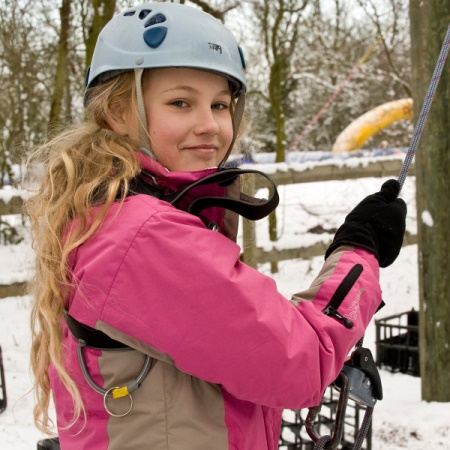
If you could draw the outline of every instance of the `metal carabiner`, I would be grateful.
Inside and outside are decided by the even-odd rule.
[[[333,434],[330,436],[320,436],[314,428],[314,423],[322,407],[322,403],[316,407],[310,408],[305,421],[305,427],[308,434],[314,443],[319,443],[319,447],[314,446],[314,450],[319,449],[333,450],[338,447],[342,439],[344,428],[346,410],[349,396],[349,385],[348,378],[345,372],[342,371],[339,376],[341,389],[335,419],[335,424],[333,430]]]
[[[105,410],[107,411],[109,415],[115,417],[119,418],[124,417],[131,412],[131,411],[133,407],[133,399],[131,395],[126,388],[122,387],[115,387],[107,390],[106,391],[103,396],[103,401]],[[128,396],[130,400],[130,404],[128,409],[123,413],[119,414],[112,411],[108,405],[107,400],[108,402],[108,398],[121,398],[125,397]],[[115,390],[123,390],[127,391],[124,394],[117,397],[113,394]]]

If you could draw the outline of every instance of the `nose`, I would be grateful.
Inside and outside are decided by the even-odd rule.
[[[216,116],[213,109],[208,105],[207,107],[203,107],[198,109],[195,119],[196,121],[194,129],[194,133],[198,135],[206,134],[209,135],[216,135],[220,133],[220,126]]]

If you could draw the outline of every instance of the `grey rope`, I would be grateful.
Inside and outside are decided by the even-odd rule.
[[[328,442],[332,441],[332,437],[329,435],[324,435],[316,442],[313,448],[313,450],[322,450]]]
[[[360,429],[356,437],[353,448],[352,450],[360,450],[363,444],[365,438],[369,430],[371,422],[373,412],[374,408],[368,406],[364,415],[364,418]]]
[[[441,74],[449,51],[450,43],[450,23],[440,52],[440,53],[428,90],[427,94],[418,119],[410,145],[399,175],[398,181],[400,185],[400,191],[402,188],[408,172],[409,168],[414,156],[425,125]]]

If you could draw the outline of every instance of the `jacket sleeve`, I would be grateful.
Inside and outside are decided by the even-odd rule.
[[[72,303],[78,319],[92,326],[101,321],[170,356],[180,370],[209,382],[219,384],[236,398],[273,407],[297,409],[318,404],[325,389],[337,376],[349,351],[360,338],[381,301],[377,263],[374,257],[365,251],[350,249],[339,249],[328,258],[321,272],[309,290],[295,295],[291,302],[280,294],[273,279],[240,262],[240,247],[217,232],[206,229],[198,218],[172,208],[163,208],[150,216],[132,233],[121,240],[112,238],[95,240],[79,253],[76,274],[79,281],[79,300]],[[324,313],[332,298],[339,298],[333,303],[348,323]],[[299,273],[299,286],[303,281]]]

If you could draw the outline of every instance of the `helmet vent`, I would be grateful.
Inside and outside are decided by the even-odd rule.
[[[153,25],[165,22],[167,20],[165,16],[163,14],[159,13],[150,18],[145,24],[145,28],[146,28]]]
[[[135,13],[135,11],[129,11],[127,12],[126,12],[122,15],[127,16],[133,16]]]
[[[144,19],[151,13],[151,10],[147,9],[144,9],[140,11],[139,15],[139,19],[143,20]]]
[[[163,26],[157,26],[159,27],[150,28],[145,31],[143,35],[145,43],[152,48],[156,48],[160,46],[164,40],[166,36],[167,32],[167,27]]]

